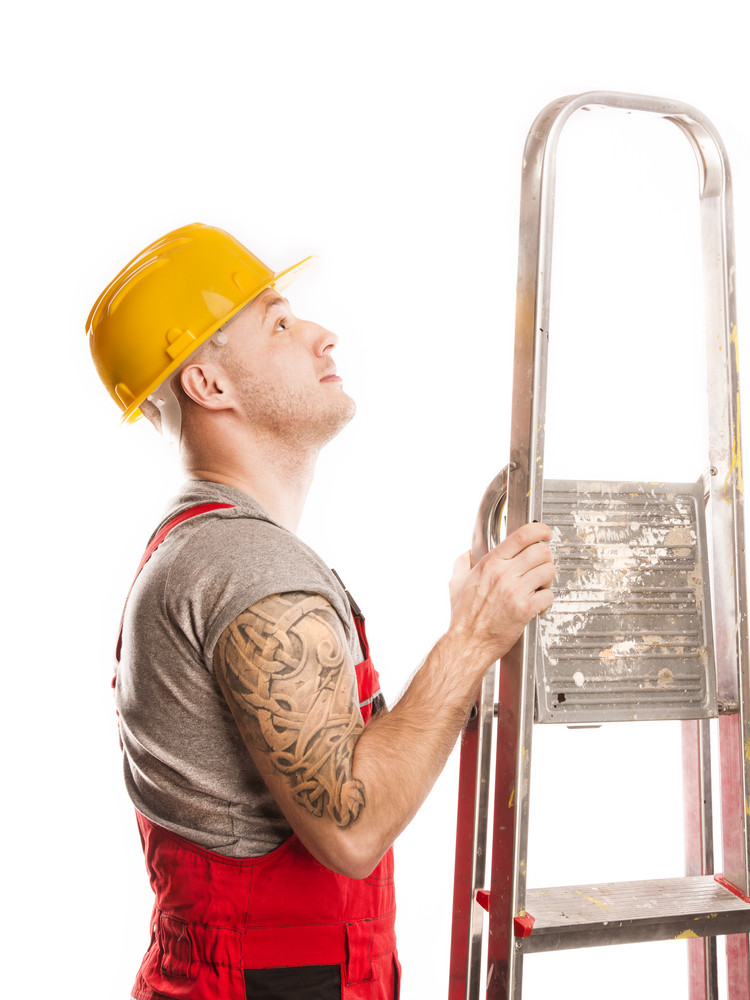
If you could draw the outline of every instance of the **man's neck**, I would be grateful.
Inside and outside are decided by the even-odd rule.
[[[275,521],[296,533],[313,476],[318,454],[286,454],[283,448],[276,446],[270,454],[266,449],[221,450],[210,453],[183,453],[185,471],[189,477],[228,485],[250,495]]]

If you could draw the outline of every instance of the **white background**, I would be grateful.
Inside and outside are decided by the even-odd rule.
[[[5,623],[3,723],[6,947],[3,993],[9,997],[73,996],[125,1000],[147,939],[150,898],[133,816],[122,786],[110,689],[111,659],[122,602],[144,543],[180,478],[176,462],[149,426],[119,427],[117,411],[96,379],[82,328],[100,288],[144,245],[176,226],[197,220],[225,227],[277,270],[314,251],[319,265],[289,291],[295,309],[339,332],[338,367],[359,406],[358,418],[324,454],[300,533],[339,571],[367,613],[373,651],[392,702],[447,623],[447,581],[455,555],[469,545],[476,508],[486,484],[507,461],[521,156],[526,133],[540,108],[562,95],[603,88],[669,97],[697,106],[725,139],[735,176],[740,326],[747,296],[750,187],[747,51],[740,2],[488,2],[179,2],[88,2],[18,4],[3,23],[3,160]],[[581,112],[560,143],[547,471],[552,475],[693,480],[703,472],[700,300],[695,162],[686,142],[670,124]],[[544,728],[536,740],[529,883],[534,885],[680,874],[682,863],[677,729],[644,725],[578,733]],[[398,844],[399,930],[406,1000],[447,996],[457,765],[455,755],[424,809]],[[671,943],[528,958],[525,997],[686,997],[684,945]]]

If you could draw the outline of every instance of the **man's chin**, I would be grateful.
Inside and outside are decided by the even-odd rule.
[[[342,398],[338,407],[336,408],[335,413],[331,413],[324,432],[325,439],[326,443],[335,437],[349,424],[356,414],[356,403],[352,398],[344,393],[342,393]]]
[[[343,392],[342,397],[341,406],[337,413],[338,421],[338,425],[334,433],[335,435],[346,426],[355,417],[357,408],[354,399]]]
[[[350,396],[345,393],[343,394],[348,402],[349,406],[349,414],[347,422],[351,421],[356,414],[357,408],[355,400]]]

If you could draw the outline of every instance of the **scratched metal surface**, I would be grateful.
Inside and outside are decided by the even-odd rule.
[[[746,933],[750,928],[750,906],[716,881],[711,875],[638,882],[575,886],[530,890],[527,895],[527,911],[534,919],[530,937],[519,943],[525,953],[641,941],[687,938],[724,933]]]
[[[540,619],[540,640],[537,655],[537,722],[591,723],[628,720],[702,718],[716,715],[716,694],[703,491],[702,484],[584,482],[547,481],[544,487],[544,521],[552,527],[557,570],[554,607]]]

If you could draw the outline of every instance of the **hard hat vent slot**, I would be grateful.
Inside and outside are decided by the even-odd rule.
[[[237,271],[232,274],[232,280],[242,294],[249,294],[253,286],[253,276],[247,272]]]
[[[118,383],[114,390],[116,395],[120,400],[125,408],[129,407],[135,399],[135,395],[131,391],[125,383]]]

